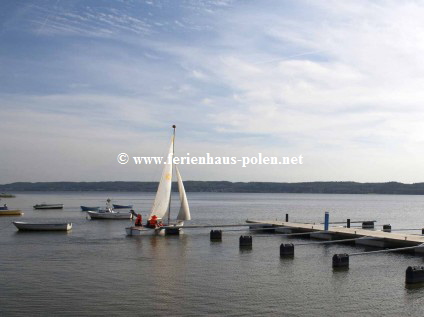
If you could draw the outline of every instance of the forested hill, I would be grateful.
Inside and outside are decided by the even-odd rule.
[[[184,183],[187,192],[227,192],[250,193],[308,193],[361,194],[401,194],[424,195],[424,183],[405,184],[396,182],[378,183],[336,182],[313,182],[291,183],[257,182],[239,182],[217,181],[187,181]],[[26,182],[22,182],[0,185],[0,192],[33,191],[128,191],[151,192],[157,191],[158,182],[137,182],[115,181],[108,181],[106,182],[38,182],[34,183]],[[174,183],[174,189],[176,189],[176,184]]]

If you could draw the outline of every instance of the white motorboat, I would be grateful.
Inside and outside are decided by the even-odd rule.
[[[178,185],[180,203],[180,209],[175,223],[171,224],[170,219],[171,194],[172,180],[174,166],[173,162],[174,152],[175,130],[176,126],[173,124],[173,134],[167,158],[171,163],[165,164],[150,215],[146,226],[135,226],[127,227],[126,230],[127,235],[149,235],[154,234],[158,235],[169,234],[178,234],[185,220],[191,220],[191,218],[188,201],[180,172],[175,165],[175,169]],[[163,227],[163,221],[167,218],[167,223],[165,227]]]
[[[39,223],[19,222],[13,222],[13,223],[19,230],[24,231],[68,231],[72,229],[72,223]]]
[[[111,220],[119,220],[132,219],[133,215],[132,213],[128,212],[115,212],[111,206],[111,200],[107,198],[106,209],[99,210],[95,211],[93,210],[87,211],[87,213],[90,217],[91,219],[96,220],[104,219]]]
[[[112,210],[108,211],[104,210],[101,210],[97,211],[87,211],[87,213],[90,217],[92,219],[132,219],[132,214],[128,212],[117,212]]]

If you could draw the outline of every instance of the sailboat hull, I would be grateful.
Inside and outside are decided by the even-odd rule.
[[[133,226],[131,227],[127,227],[126,230],[126,234],[129,236],[149,236],[158,235],[162,236],[165,235],[165,230],[159,229],[152,229],[144,227]]]

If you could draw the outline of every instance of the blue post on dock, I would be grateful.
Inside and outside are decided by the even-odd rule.
[[[329,227],[329,212],[325,212],[325,215],[324,228],[325,231],[328,231]]]

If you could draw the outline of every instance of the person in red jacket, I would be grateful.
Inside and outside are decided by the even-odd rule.
[[[142,226],[142,217],[141,213],[139,214],[135,213],[134,210],[131,210],[131,212],[136,219],[135,222],[135,226]]]
[[[149,221],[149,225],[151,228],[155,228],[157,225],[157,216],[155,215],[153,215]]]
[[[143,215],[139,214],[136,216],[135,225],[136,226],[142,226],[142,216]]]

